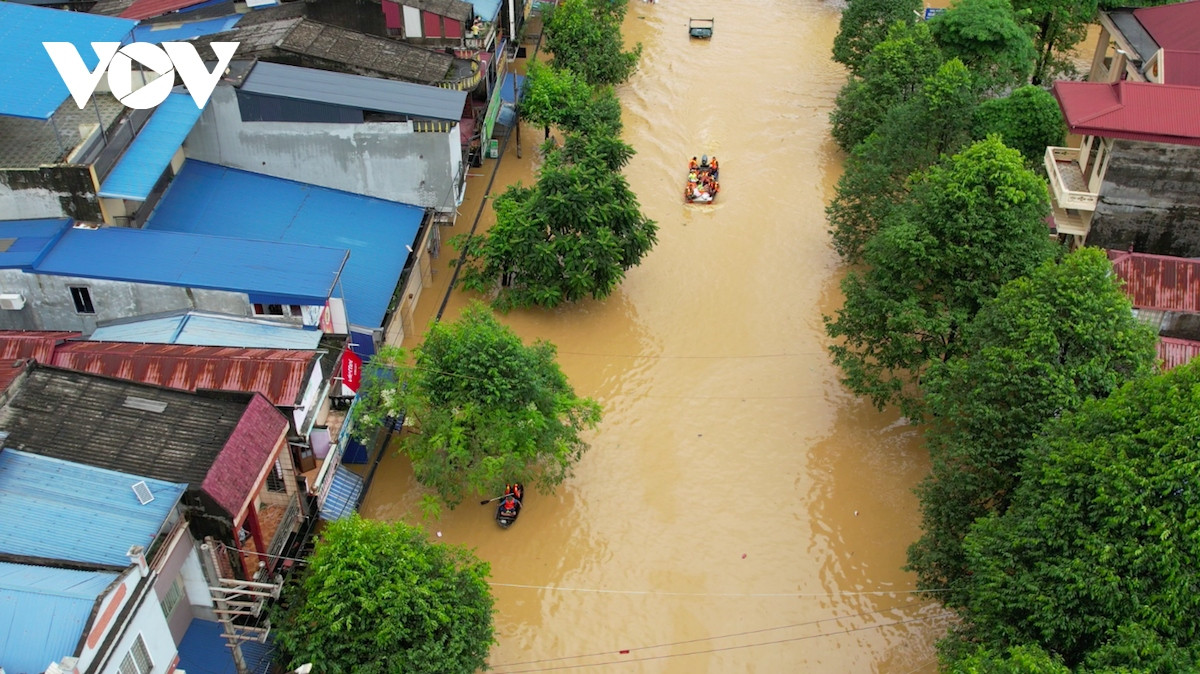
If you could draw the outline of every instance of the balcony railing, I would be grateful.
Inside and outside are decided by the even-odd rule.
[[[1051,188],[1058,207],[1072,210],[1093,211],[1097,208],[1098,194],[1088,191],[1087,184],[1079,161],[1081,152],[1079,148],[1046,147],[1045,164]]]

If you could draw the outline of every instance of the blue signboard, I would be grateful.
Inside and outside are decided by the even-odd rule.
[[[929,20],[934,16],[941,13],[945,12],[947,10],[944,8],[939,8],[925,7],[924,10],[924,14],[923,16],[924,20]]]

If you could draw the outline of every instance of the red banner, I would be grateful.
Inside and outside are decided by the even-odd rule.
[[[343,385],[352,392],[357,393],[361,383],[362,373],[362,358],[348,348],[343,352],[342,367],[342,373]]]

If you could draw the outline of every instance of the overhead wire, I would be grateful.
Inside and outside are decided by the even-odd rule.
[[[949,588],[854,591],[815,593],[710,593],[645,590],[621,590],[531,585],[489,582],[494,587],[500,587],[605,594],[670,596],[717,597],[783,597],[806,598],[827,598],[831,599],[844,596],[869,596],[934,594],[949,591]]]

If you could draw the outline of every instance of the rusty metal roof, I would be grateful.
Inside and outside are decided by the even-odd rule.
[[[1122,251],[1108,250],[1108,256],[1113,265],[1115,273],[1125,282],[1125,291],[1135,308],[1168,311],[1194,313],[1200,312],[1200,260]]]
[[[50,364],[59,367],[186,391],[207,390],[222,390],[260,393],[275,405],[289,407],[299,404],[309,377],[320,356],[319,351],[198,346],[171,344],[150,344],[74,341],[62,344],[54,350]]]
[[[1200,342],[1183,339],[1167,337],[1160,337],[1157,347],[1157,355],[1160,360],[1164,371],[1186,364],[1200,354]]]
[[[1052,92],[1059,103],[1070,132],[1076,134],[1165,143],[1200,146],[1200,88],[1157,83],[1122,81],[1114,83],[1058,81],[1052,85]]]
[[[17,375],[23,371],[22,365],[30,358],[42,363],[49,363],[56,344],[67,339],[79,337],[81,333],[71,332],[41,331],[0,331],[0,391],[5,390]]]

